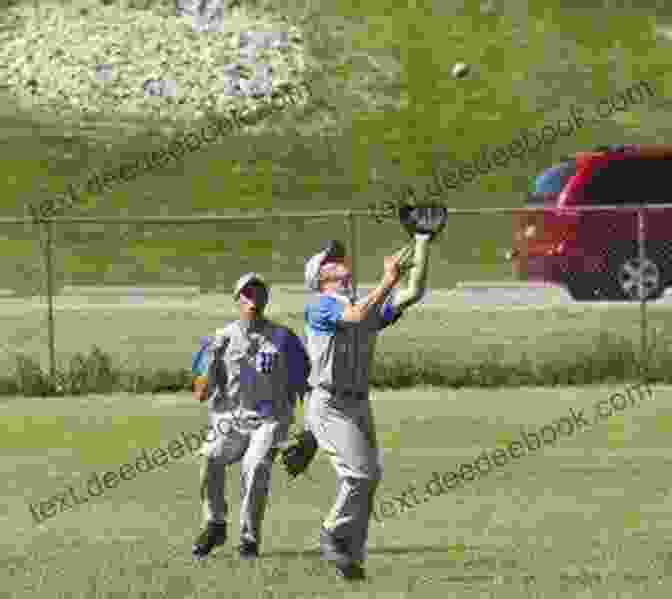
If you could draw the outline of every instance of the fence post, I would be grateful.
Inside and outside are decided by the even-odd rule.
[[[55,341],[53,299],[54,294],[53,283],[53,222],[50,220],[45,220],[46,236],[45,253],[45,257],[47,281],[48,323],[48,337],[49,351],[50,373],[50,383],[55,384],[56,372]]]
[[[348,227],[350,239],[349,241],[350,249],[350,254],[352,262],[352,285],[355,293],[355,297],[357,296],[358,280],[358,265],[359,259],[358,251],[359,253],[358,244],[358,222],[357,217],[350,209],[347,214],[348,220]]]
[[[647,328],[648,330],[646,307],[646,293],[643,279],[641,275],[638,284],[639,288],[640,306],[640,325],[641,329],[640,352],[640,365],[639,369],[642,380],[647,381],[646,374],[648,355],[648,351]],[[640,273],[642,273],[642,269],[646,259],[645,238],[645,223],[644,208],[639,208],[637,214],[639,258],[640,268]]]

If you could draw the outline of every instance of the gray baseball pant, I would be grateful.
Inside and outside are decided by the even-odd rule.
[[[351,557],[362,562],[366,557],[366,546],[375,493],[382,476],[382,467],[368,393],[333,394],[321,388],[315,388],[309,397],[306,423],[315,436],[320,447],[329,454],[333,466],[337,474],[337,495],[334,505],[323,526],[337,538],[345,539],[348,543]]]
[[[261,528],[269,492],[272,463],[278,450],[277,445],[286,439],[288,426],[281,423],[264,421],[255,428],[241,428],[225,418],[220,418],[211,433],[215,437],[212,441],[208,438],[203,447],[203,459],[200,475],[200,493],[202,505],[204,525],[210,522],[226,522],[228,514],[228,503],[226,499],[226,470],[229,465],[241,461],[241,505],[240,509],[241,539],[259,543],[261,539]]]

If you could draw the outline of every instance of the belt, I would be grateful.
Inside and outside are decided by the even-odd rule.
[[[357,391],[350,389],[336,389],[327,387],[320,385],[319,389],[330,394],[348,397],[361,395],[365,395],[367,391]]]

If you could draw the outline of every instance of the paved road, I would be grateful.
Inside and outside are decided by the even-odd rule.
[[[543,309],[561,306],[580,308],[618,309],[618,307],[634,307],[630,302],[575,302],[561,289],[534,287],[516,287],[503,284],[499,286],[464,286],[453,289],[430,289],[422,303],[426,308],[455,310],[494,309],[508,310],[515,309]],[[183,297],[135,293],[131,295],[118,296],[98,294],[90,296],[67,295],[55,297],[55,310],[125,310],[150,309],[220,312],[230,312],[234,306],[230,295],[223,294],[187,295]],[[271,305],[282,311],[302,311],[305,293],[299,286],[279,286],[272,290]],[[43,298],[20,299],[0,298],[0,315],[21,314],[36,311],[45,311],[47,306]],[[672,295],[668,295],[662,299],[647,305],[666,307],[672,306]],[[359,287],[361,293],[369,292],[370,286]]]

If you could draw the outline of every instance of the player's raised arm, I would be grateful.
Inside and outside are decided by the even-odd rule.
[[[416,233],[413,253],[411,258],[410,270],[406,286],[398,288],[391,299],[391,306],[396,311],[402,311],[408,307],[416,303],[424,296],[427,286],[428,264],[430,240],[430,236],[426,234]]]
[[[402,206],[399,210],[399,217],[402,225],[413,239],[413,247],[412,260],[407,287],[398,289],[391,300],[391,307],[394,312],[399,312],[416,303],[423,297],[426,290],[427,282],[429,251],[430,243],[445,227],[447,220],[447,210],[439,206],[416,207]],[[403,265],[412,258],[404,254]]]
[[[356,323],[365,321],[373,307],[379,305],[387,296],[397,283],[400,277],[400,256],[385,257],[384,264],[384,273],[379,285],[368,294],[364,300],[354,304],[350,304],[345,306],[342,317],[344,322]]]

